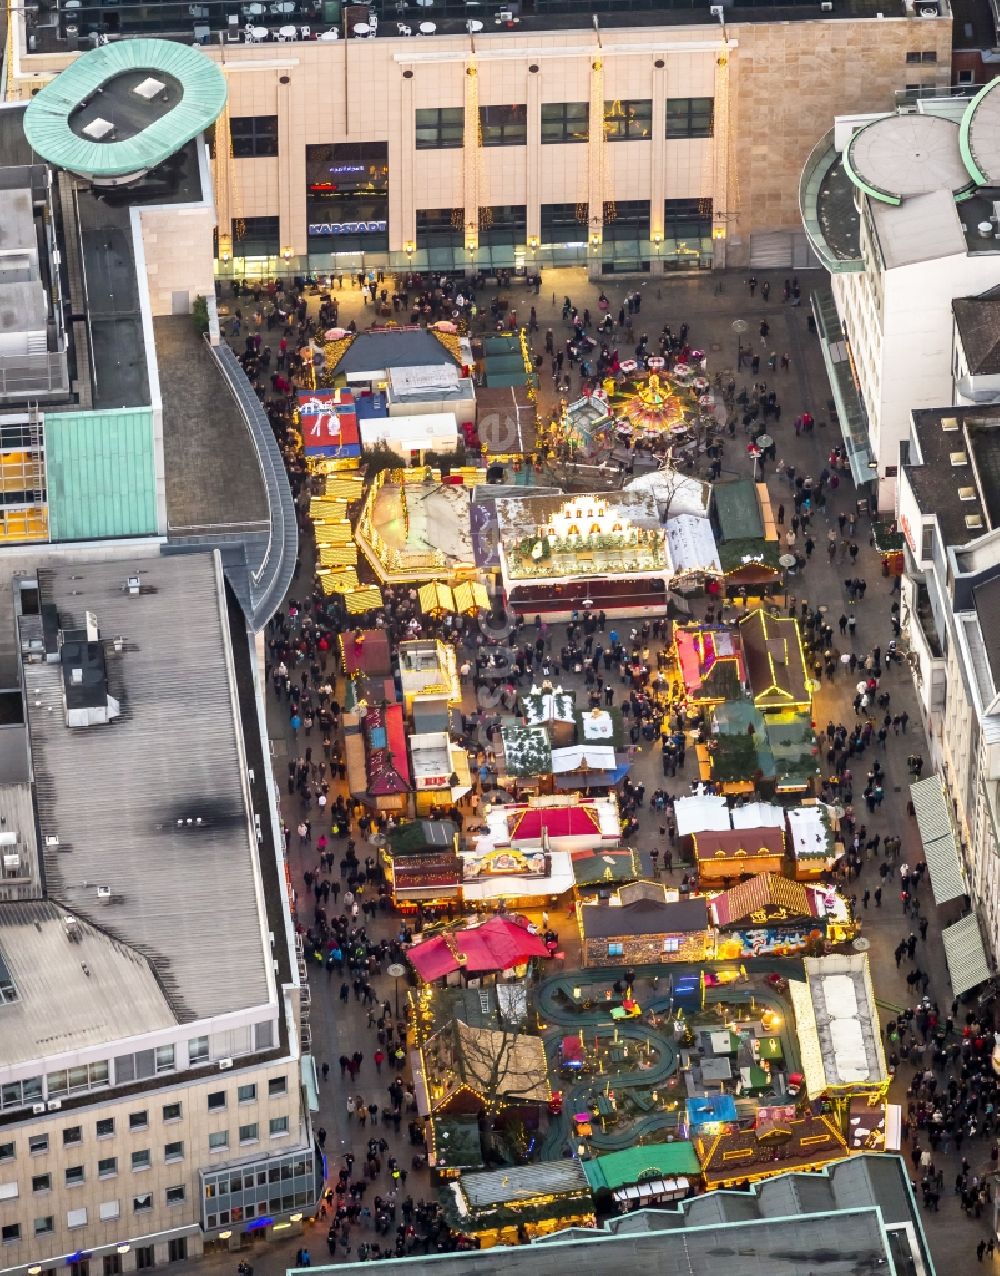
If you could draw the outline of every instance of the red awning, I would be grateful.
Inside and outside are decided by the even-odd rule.
[[[533,957],[547,957],[547,950],[543,940],[515,923],[502,918],[494,918],[482,926],[435,937],[410,949],[408,958],[419,976],[427,983],[460,969],[473,973],[502,971],[524,963]]]

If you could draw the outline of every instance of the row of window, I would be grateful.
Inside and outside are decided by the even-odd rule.
[[[22,1238],[22,1228],[20,1222],[11,1222],[0,1227],[0,1242],[5,1245],[17,1244]],[[66,1226],[71,1230],[87,1226],[88,1220],[88,1210],[86,1206],[67,1211]],[[117,1199],[101,1203],[98,1208],[100,1221],[113,1221],[121,1216],[121,1203]],[[182,1183],[164,1188],[165,1203],[169,1206],[184,1204],[187,1190]],[[54,1216],[36,1216],[33,1222],[32,1231],[35,1237],[53,1233],[55,1229]],[[151,1191],[132,1196],[132,1212],[137,1214],[153,1209],[154,1195]]]
[[[111,1082],[109,1061],[98,1062],[49,1073],[44,1079],[38,1076],[0,1085],[0,1111],[29,1106],[47,1099],[60,1098],[109,1087]],[[114,1057],[114,1084],[123,1085],[177,1071],[177,1049],[173,1044]],[[191,1039],[187,1044],[187,1066],[201,1066],[211,1063],[210,1038],[206,1035]],[[274,1043],[274,1025],[270,1020],[253,1025],[253,1050],[271,1049]],[[246,1042],[249,1049],[249,1035]]]
[[[590,107],[588,101],[563,103],[548,103],[541,106],[540,139],[542,144],[586,143],[589,139]],[[463,107],[416,109],[416,149],[459,149],[464,145],[465,113]],[[653,132],[652,99],[616,99],[605,101],[603,125],[605,139],[610,142],[650,138]],[[672,140],[713,137],[714,128],[714,98],[668,98],[665,113],[665,138]],[[483,147],[527,145],[527,104],[479,107],[479,140]]]
[[[133,1132],[149,1129],[149,1109],[141,1109],[128,1114],[128,1129]],[[28,1148],[31,1155],[46,1154],[50,1149],[49,1135],[45,1132],[29,1136]],[[217,1090],[207,1094],[207,1111],[212,1112],[225,1111],[228,1106],[227,1090]],[[62,1146],[69,1147],[82,1144],[84,1137],[82,1125],[65,1127],[62,1132]],[[258,1087],[256,1083],[244,1083],[237,1087],[237,1102],[244,1105],[258,1100]],[[288,1093],[287,1076],[281,1075],[269,1079],[267,1089],[269,1098],[283,1097]],[[95,1131],[97,1139],[112,1137],[116,1130],[116,1117],[107,1117],[96,1120]],[[164,1123],[179,1121],[182,1116],[182,1102],[176,1101],[162,1105],[162,1119]],[[14,1159],[16,1155],[16,1141],[0,1142],[0,1163]],[[272,1134],[287,1132],[287,1117],[272,1120],[271,1125],[285,1120],[285,1130],[272,1129]]]

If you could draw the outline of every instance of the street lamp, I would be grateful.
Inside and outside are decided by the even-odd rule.
[[[398,984],[399,984],[399,979],[406,974],[406,967],[401,963],[391,963],[386,969],[386,973],[394,979],[395,1015],[397,1022],[400,1016]]]

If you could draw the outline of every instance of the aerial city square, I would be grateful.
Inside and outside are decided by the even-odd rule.
[[[6,6],[0,118],[0,1276],[115,1276],[157,1268],[183,1276],[299,1276],[310,1267],[522,1276],[627,1268],[654,1276],[947,1276],[1000,1266],[1000,84],[1000,10],[982,0],[730,0],[699,6],[675,0],[40,0]]]

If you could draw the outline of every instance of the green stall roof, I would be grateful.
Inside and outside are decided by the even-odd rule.
[[[691,1142],[685,1141],[655,1143],[631,1148],[601,1156],[593,1160],[582,1162],[592,1189],[596,1191],[604,1189],[613,1191],[621,1187],[635,1185],[647,1179],[675,1178],[679,1176],[697,1176],[700,1172],[700,1163]]]

